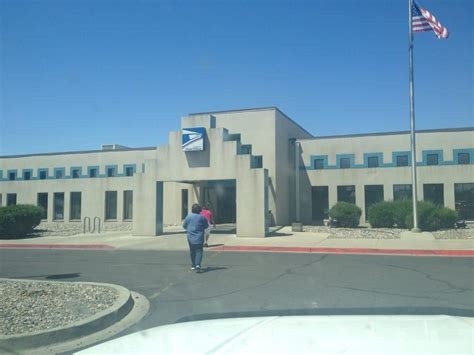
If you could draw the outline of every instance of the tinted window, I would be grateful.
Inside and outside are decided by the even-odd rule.
[[[14,172],[10,172],[8,175],[8,179],[11,181],[15,180],[16,178],[16,173]]]
[[[42,208],[43,211],[42,214],[41,218],[43,219],[47,219],[48,209],[48,193],[38,193],[37,196],[37,206]]]
[[[112,177],[115,176],[115,169],[113,168],[107,168],[107,175],[108,177]]]
[[[430,201],[438,205],[444,205],[444,185],[442,184],[424,184],[423,186],[423,190],[424,200],[426,201]]]
[[[80,177],[79,173],[79,169],[73,169],[72,172],[72,177],[74,178],[78,178]]]
[[[89,177],[93,178],[97,177],[97,169],[95,168],[91,169],[89,171]]]
[[[340,161],[340,168],[350,168],[350,158],[341,158]]]
[[[63,175],[63,170],[56,170],[55,173],[55,178],[59,179],[62,178],[63,178],[64,174]]]
[[[410,184],[395,184],[397,185],[393,185],[393,198],[394,200],[407,199],[412,199],[412,185]]]
[[[17,195],[14,193],[8,193],[7,196],[7,206],[14,205],[18,204],[17,203]]]
[[[39,174],[39,178],[42,179],[46,179],[47,177],[47,172],[45,171],[40,171]]]
[[[31,178],[31,172],[29,171],[25,171],[23,174],[23,179],[26,180],[30,180]]]
[[[80,220],[81,218],[81,192],[71,192],[70,195],[70,220]]]
[[[376,203],[384,200],[384,196],[383,185],[367,185],[364,187],[365,197],[365,212],[366,220],[368,217],[368,212],[371,206]]]
[[[474,183],[460,183],[458,184],[454,184],[455,194],[455,207],[458,212],[460,218],[464,220],[470,220],[470,221],[474,220]]]
[[[124,191],[123,194],[123,219],[126,220],[132,220],[133,218],[133,191],[129,190],[131,191]]]
[[[439,163],[439,161],[438,154],[434,153],[436,154],[427,154],[427,165],[438,165]]]
[[[117,191],[106,191],[105,198],[105,220],[116,220],[117,218]]]
[[[458,164],[470,164],[470,154],[468,153],[458,153]]]
[[[379,157],[375,156],[371,157],[368,157],[368,165],[369,169],[371,167],[378,167],[379,165]]]
[[[314,162],[314,169],[324,169],[324,159],[315,159]]]
[[[355,185],[348,185],[344,186],[338,186],[337,189],[337,198],[338,202],[347,202],[355,204],[356,203],[355,192]]]
[[[126,167],[125,171],[125,175],[128,176],[133,176],[134,170],[134,168],[132,167]]]
[[[396,165],[399,166],[408,166],[408,155],[400,155],[396,157]]]
[[[56,220],[63,220],[64,218],[64,193],[54,193],[53,198],[53,219]]]
[[[321,221],[328,218],[329,205],[328,186],[312,186],[312,221]]]

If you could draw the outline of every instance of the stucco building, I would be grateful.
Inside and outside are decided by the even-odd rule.
[[[134,235],[160,235],[166,225],[180,224],[194,202],[211,204],[218,223],[236,223],[237,236],[264,237],[270,225],[287,225],[298,220],[306,224],[318,223],[327,216],[328,209],[338,201],[350,201],[362,208],[361,224],[365,222],[367,208],[376,201],[400,198],[411,194],[410,149],[410,132],[375,133],[339,136],[314,136],[275,107],[267,108],[190,114],[181,119],[181,130],[169,133],[168,144],[156,147],[130,148],[115,144],[102,146],[101,150],[6,156],[0,157],[0,206],[25,203],[44,207],[44,220],[51,223],[82,224],[85,218],[100,219],[105,229],[130,229]],[[456,209],[468,220],[474,220],[474,127],[417,131],[417,156],[419,197]]]

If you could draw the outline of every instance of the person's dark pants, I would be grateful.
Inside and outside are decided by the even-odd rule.
[[[202,259],[203,255],[203,244],[195,244],[187,243],[189,244],[192,267],[201,266]]]

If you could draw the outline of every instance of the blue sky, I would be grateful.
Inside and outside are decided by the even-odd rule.
[[[276,106],[315,135],[346,134],[409,129],[407,29],[407,0],[219,1],[120,1],[0,0],[1,51],[0,74],[1,86],[0,155],[42,152],[97,149],[104,143],[118,143],[133,147],[166,144],[168,131],[179,129],[180,117],[188,113],[256,107]],[[452,34],[448,40],[437,40],[433,33],[415,34],[415,69],[416,117],[418,129],[473,126],[474,5],[471,0],[423,0],[418,3],[436,15]]]

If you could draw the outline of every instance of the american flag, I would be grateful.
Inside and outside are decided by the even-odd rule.
[[[412,28],[413,32],[433,31],[438,38],[439,39],[444,39],[448,38],[449,34],[448,30],[427,10],[419,6],[414,2],[412,4]]]

